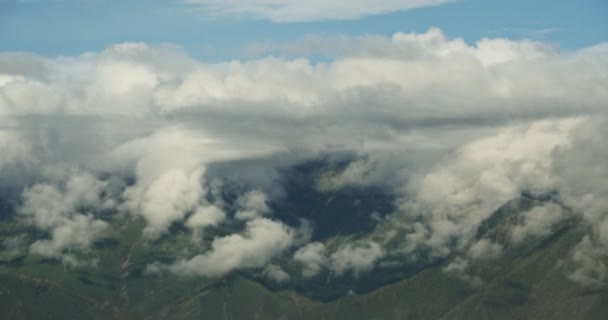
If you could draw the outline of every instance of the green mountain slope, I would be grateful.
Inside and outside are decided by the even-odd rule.
[[[58,261],[28,255],[1,258],[0,267],[0,313],[3,319],[307,319],[602,319],[608,312],[608,291],[604,288],[589,290],[566,279],[566,257],[587,231],[575,218],[560,223],[549,236],[529,239],[518,245],[509,245],[505,238],[519,213],[543,202],[524,197],[510,202],[495,212],[479,229],[478,238],[487,238],[504,245],[505,252],[499,259],[474,261],[467,272],[480,278],[482,284],[472,285],[470,279],[443,269],[459,257],[453,256],[395,282],[362,292],[353,291],[336,299],[318,300],[315,292],[335,289],[331,283],[302,291],[298,286],[264,286],[248,271],[236,272],[219,279],[177,277],[170,275],[149,275],[144,272],[145,266],[153,260],[172,261],[182,253],[191,241],[187,234],[178,232],[152,243],[139,240],[144,221],[127,217],[113,219],[111,231],[87,254],[98,261],[96,266],[65,267]],[[2,237],[7,238],[28,231],[15,222],[5,221],[1,225]],[[381,268],[368,275],[367,281],[373,283],[374,277],[385,278]],[[37,235],[30,235],[24,242],[31,241]],[[348,281],[343,281],[338,287],[348,286]]]

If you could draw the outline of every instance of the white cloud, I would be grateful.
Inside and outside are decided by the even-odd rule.
[[[560,200],[567,206],[582,214],[583,218],[591,228],[591,233],[584,237],[581,241],[571,252],[571,258],[575,265],[574,269],[569,278],[585,285],[596,285],[605,283],[608,276],[605,260],[608,250],[608,169],[605,164],[608,157],[608,146],[604,138],[608,132],[607,121],[606,117],[596,117],[575,128],[571,133],[571,144],[555,151],[554,158],[553,174],[559,177]]]
[[[328,258],[324,255],[325,248],[324,244],[317,242],[310,243],[296,251],[293,256],[293,260],[303,265],[302,273],[303,277],[308,278],[312,277],[318,274],[328,263]]]
[[[366,160],[358,160],[351,163],[343,170],[337,173],[329,172],[319,177],[316,182],[316,188],[322,192],[332,192],[344,188],[345,186],[358,187],[371,185],[374,182],[379,183],[379,181],[373,181],[377,176],[373,175],[374,167]]]
[[[135,161],[136,165],[135,171],[137,179],[136,184],[127,188],[123,193],[126,200],[125,208],[134,214],[139,214],[146,218],[148,224],[143,233],[150,238],[156,238],[165,233],[172,223],[183,220],[189,212],[193,211],[204,202],[202,196],[205,191],[202,180],[206,166],[209,162],[235,159],[239,159],[242,155],[253,156],[267,151],[263,150],[248,151],[246,147],[242,148],[230,148],[213,139],[189,130],[178,128],[168,128],[157,131],[150,136],[128,142],[114,149],[112,154],[113,160],[120,164],[125,161]]]
[[[196,211],[188,218],[185,225],[190,229],[194,229],[203,228],[209,226],[215,226],[225,220],[226,215],[221,209],[213,205],[208,206],[202,206],[198,207]]]
[[[375,242],[370,241],[366,242],[353,244],[348,244],[340,248],[330,256],[330,266],[332,271],[339,275],[343,274],[351,270],[356,277],[362,273],[371,271],[377,262],[384,254],[383,249]]]
[[[24,253],[25,239],[25,235],[19,235],[17,236],[9,237],[2,240],[0,247],[1,248],[0,253],[0,258],[4,261],[10,261],[15,258],[23,254]]]
[[[481,239],[473,244],[468,251],[468,256],[473,259],[493,259],[501,256],[503,251],[502,245],[498,244],[486,239]]]
[[[15,163],[16,162],[27,161],[31,152],[31,144],[25,139],[16,133],[15,132],[7,131],[0,129],[0,149],[3,151],[0,155],[0,170],[2,170],[5,164]]]
[[[150,265],[148,269],[150,272],[166,270],[179,275],[188,276],[202,276],[211,277],[220,276],[236,269],[261,267],[268,263],[271,258],[281,253],[293,243],[294,231],[282,224],[265,218],[258,218],[247,222],[246,229],[242,234],[234,234],[214,239],[209,252],[187,259],[180,260],[169,266],[154,264]]]
[[[267,277],[277,283],[281,284],[290,281],[290,277],[280,266],[271,264],[266,266],[262,273]]]
[[[66,252],[72,251],[79,252],[85,252],[89,250],[93,241],[109,226],[106,222],[95,218],[91,213],[104,209],[111,208],[114,204],[112,200],[104,198],[103,194],[107,191],[107,184],[87,174],[72,176],[65,184],[65,188],[61,190],[50,184],[38,184],[28,189],[23,192],[23,204],[19,210],[22,217],[27,222],[37,228],[49,233],[50,239],[36,240],[30,247],[30,252],[46,257],[65,258],[74,263],[76,258]]]
[[[47,240],[39,240],[33,243],[31,247],[31,252],[47,257],[60,257],[64,249],[77,250],[85,250],[89,249],[94,239],[98,236],[107,228],[108,224],[103,221],[94,219],[91,215],[75,215],[73,218],[68,220],[55,228],[51,229],[51,239]]]
[[[214,192],[208,176],[212,170],[216,181],[230,177],[240,183],[247,177],[249,184],[242,190],[260,190],[257,194],[242,195],[238,209],[249,223],[275,225],[260,217],[269,214],[266,198],[278,193],[268,192],[281,167],[334,152],[351,154],[360,159],[326,181],[329,189],[380,184],[402,198],[399,211],[374,233],[376,237],[396,239],[405,255],[428,249],[434,257],[444,257],[456,250],[468,250],[477,227],[492,211],[524,190],[535,192],[558,191],[563,204],[576,209],[592,227],[591,242],[600,251],[608,242],[606,167],[605,125],[608,78],[608,46],[604,44],[563,54],[545,43],[486,38],[470,45],[462,39],[449,39],[437,28],[424,33],[396,33],[391,37],[366,37],[334,42],[322,38],[297,44],[290,53],[326,50],[334,53],[332,61],[314,64],[305,57],[292,59],[275,57],[217,63],[198,62],[171,46],[154,47],[135,43],[119,44],[97,53],[53,59],[17,54],[0,56],[0,183],[31,187],[24,194],[23,217],[50,234],[64,225],[76,228],[71,232],[57,231],[57,246],[47,246],[48,251],[59,251],[89,230],[96,234],[95,219],[74,218],[85,202],[104,207],[106,198],[95,191],[89,196],[81,190],[97,190],[96,183],[66,189],[65,182],[76,172],[89,172],[91,176],[109,176],[120,185],[107,195],[122,210],[147,219],[146,235],[151,238],[163,235],[172,223],[185,221],[192,231],[222,222],[222,203],[208,203],[207,195]],[[215,250],[179,264],[185,273],[194,274],[200,264],[207,274],[221,274],[240,267],[262,266],[279,248],[252,260],[237,248],[224,265],[214,265],[218,256],[228,255],[224,248],[232,242],[256,252],[258,235],[250,224],[249,231],[216,239]],[[344,257],[331,255],[327,267],[346,272],[364,272],[371,264],[350,262]],[[379,251],[373,244],[363,247],[345,247],[357,254],[368,253],[371,262]],[[326,265],[320,252],[315,266]]]
[[[608,274],[608,269],[601,259],[606,256],[605,248],[600,245],[594,244],[589,236],[585,236],[580,243],[576,246],[572,252],[572,260],[575,264],[575,269],[568,276],[569,279],[587,286],[604,286]]]
[[[226,215],[224,211],[215,205],[209,205],[202,201],[194,211],[194,213],[189,216],[185,222],[185,226],[192,231],[192,242],[196,244],[200,244],[203,238],[202,236],[204,232],[206,227],[216,226],[226,220]]]
[[[267,196],[263,193],[259,191],[251,191],[241,196],[237,201],[237,204],[239,208],[235,215],[236,219],[247,220],[256,218],[265,215],[270,212],[267,202]]]
[[[144,235],[151,238],[156,238],[168,229],[172,222],[183,220],[187,212],[194,210],[198,203],[202,192],[202,188],[199,181],[201,174],[199,171],[188,173],[181,170],[173,170],[164,173],[149,185],[138,200],[140,204],[134,212],[139,213],[145,217],[148,223],[144,231]],[[127,189],[124,194],[129,198],[133,196],[130,191],[140,191],[136,189]]]
[[[552,203],[548,203],[542,206],[536,207],[523,213],[522,214],[524,220],[521,225],[516,225],[511,231],[511,240],[515,243],[520,243],[528,237],[534,236],[541,237],[551,234],[553,226],[561,221],[566,217],[566,213],[564,211],[559,205]]]
[[[469,274],[470,262],[469,260],[459,257],[450,262],[443,270],[443,271],[447,273],[452,273],[462,280],[468,283],[473,287],[479,287],[484,283],[482,279],[478,276]]]
[[[569,144],[568,134],[581,120],[570,120],[556,121],[541,121],[528,126],[516,126],[505,129],[498,134],[469,143],[417,179],[412,179],[409,184],[410,195],[406,196],[401,205],[401,215],[396,216],[397,219],[411,219],[424,221],[422,225],[418,224],[417,237],[409,239],[418,241],[417,245],[430,248],[432,254],[438,257],[445,257],[453,250],[463,249],[474,236],[480,223],[507,201],[519,196],[522,190],[536,191],[553,190],[559,182],[552,173],[552,153],[559,147]],[[392,227],[396,221],[389,221],[387,226]]]
[[[186,3],[200,5],[203,12],[207,15],[247,16],[252,15],[276,22],[296,22],[337,19],[352,19],[364,16],[382,14],[422,7],[442,4],[451,0],[381,0],[372,2],[363,0],[330,0],[326,1],[316,0],[307,1],[297,0],[185,0]]]

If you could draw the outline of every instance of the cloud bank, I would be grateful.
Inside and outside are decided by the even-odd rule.
[[[493,243],[475,242],[477,226],[501,205],[525,192],[536,194],[552,192],[588,224],[591,232],[572,253],[574,279],[604,282],[603,261],[608,244],[606,144],[608,45],[602,44],[565,54],[544,43],[526,40],[483,39],[474,44],[447,38],[436,28],[420,34],[396,33],[390,37],[348,39],[332,48],[329,41],[316,43],[337,55],[331,62],[314,63],[307,59],[270,56],[257,59],[211,63],[194,60],[178,48],[137,43],[116,44],[100,52],[52,59],[17,53],[0,53],[0,187],[18,200],[20,218],[47,235],[30,246],[30,252],[47,257],[67,257],[65,252],[86,251],[108,226],[99,216],[104,211],[142,217],[146,223],[143,236],[147,242],[168,235],[171,225],[182,223],[196,240],[206,228],[226,223],[241,223],[242,229],[214,237],[208,251],[181,259],[174,265],[151,264],[150,270],[202,276],[220,276],[238,268],[258,268],[279,282],[288,279],[273,259],[284,255],[297,262],[304,277],[313,277],[323,270],[358,275],[368,272],[385,257],[425,255],[439,259],[458,253],[469,259],[495,257],[503,250]],[[316,181],[319,192],[331,192],[349,187],[380,186],[398,198],[397,209],[373,231],[373,238],[329,248],[324,243],[312,243],[273,216],[271,203],[281,190],[280,169],[331,154],[349,154],[356,160]],[[514,242],[530,236],[543,236],[563,217],[558,209],[532,209],[513,233]],[[236,182],[235,204],[225,203],[221,197],[223,185]]]

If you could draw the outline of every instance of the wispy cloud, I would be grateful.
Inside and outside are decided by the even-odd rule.
[[[281,23],[302,22],[325,20],[334,20],[353,19],[365,16],[389,13],[422,7],[438,5],[449,2],[454,0],[380,0],[376,1],[360,0],[237,0],[185,0],[186,3],[200,6],[205,15],[212,16],[222,16],[255,17]]]
[[[561,31],[561,28],[553,27],[528,27],[530,28],[523,27],[517,28],[512,27],[508,28],[502,28],[490,31],[487,34],[495,36],[497,35],[514,34],[521,37],[536,38],[543,38],[548,35],[556,33]]]

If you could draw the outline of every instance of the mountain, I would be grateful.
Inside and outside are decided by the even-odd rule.
[[[65,261],[28,254],[28,247],[33,241],[49,236],[21,222],[15,214],[7,214],[0,224],[0,239],[4,246],[0,256],[0,313],[3,319],[344,319],[602,319],[608,312],[608,292],[605,286],[586,287],[567,279],[568,256],[589,229],[574,215],[553,225],[549,234],[528,238],[514,245],[508,235],[522,221],[522,213],[547,204],[559,206],[565,211],[572,211],[560,203],[558,195],[535,196],[526,193],[502,205],[477,227],[476,240],[486,239],[502,246],[502,254],[494,259],[467,260],[466,269],[451,268],[464,260],[457,251],[447,256],[378,265],[373,271],[340,275],[326,269],[311,277],[302,277],[288,254],[275,257],[272,262],[292,277],[286,282],[277,282],[264,276],[260,268],[241,268],[218,277],[180,276],[169,273],[150,274],[148,267],[153,262],[172,263],[185,255],[192,255],[194,246],[190,235],[180,223],[172,226],[170,234],[155,240],[143,240],[141,236],[147,222],[131,215],[99,215],[111,225],[85,255],[91,263],[65,265]],[[287,174],[285,193],[278,202],[272,204],[273,217],[295,228],[304,218],[313,230],[309,240],[323,243],[329,250],[343,242],[371,238],[379,222],[394,210],[394,197],[377,188],[348,188],[330,192],[320,191],[312,187],[320,167],[309,165],[297,168]],[[228,223],[204,232],[202,248],[208,247],[215,235],[230,234],[242,226]]]

